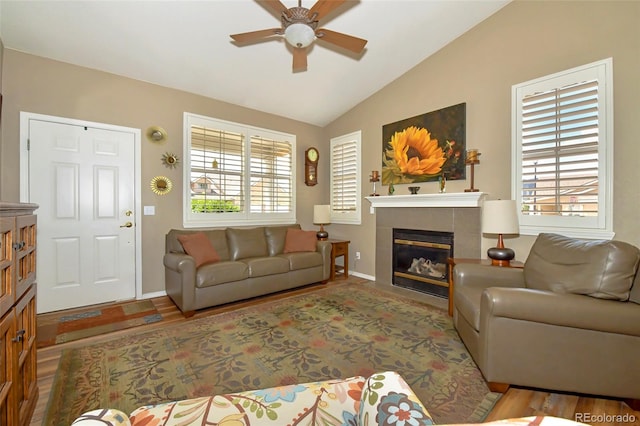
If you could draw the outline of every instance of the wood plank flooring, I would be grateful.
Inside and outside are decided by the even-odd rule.
[[[499,401],[489,415],[486,421],[525,416],[547,415],[580,421],[595,425],[615,425],[640,426],[640,411],[634,411],[625,403],[619,400],[519,388],[511,387]],[[161,322],[76,341],[38,349],[38,375],[39,397],[30,426],[41,426],[62,350],[94,343],[130,333],[141,333],[172,324],[179,323],[265,302],[317,290],[322,285],[312,285],[306,287],[250,300],[199,311],[191,318],[185,319],[178,309],[168,297],[153,298],[154,304],[164,318]],[[433,303],[442,309],[446,309],[446,300],[443,304],[441,299],[435,300],[426,295],[386,285],[382,286],[358,278],[350,277],[351,280],[402,294],[408,294],[413,298],[421,299],[428,303]],[[344,281],[325,284],[331,286]]]

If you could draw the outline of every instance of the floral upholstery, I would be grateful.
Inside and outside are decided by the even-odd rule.
[[[226,426],[281,426],[285,425],[312,426],[318,425],[329,426],[421,426],[434,424],[430,415],[405,381],[395,372],[373,374],[368,379],[359,376],[350,378],[299,384],[177,401],[153,406],[144,406],[134,410],[130,417],[120,411],[112,409],[99,409],[84,414],[73,422],[73,426],[201,426],[209,425]],[[502,420],[483,424],[483,426],[575,426],[583,424],[560,418],[539,416]]]
[[[367,379],[360,376],[349,378],[299,384],[177,401],[153,406],[144,406],[134,410],[128,418],[122,413],[112,409],[98,410],[86,413],[74,422],[74,426],[106,425],[119,426],[135,426],[218,425],[222,426],[289,425],[324,425],[329,426],[384,425],[424,425],[433,424],[430,416],[408,385],[397,373],[388,372],[373,375]]]

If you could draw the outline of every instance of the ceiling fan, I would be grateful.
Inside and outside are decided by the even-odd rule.
[[[319,21],[347,0],[319,0],[309,9],[302,7],[300,0],[297,7],[288,8],[278,0],[262,0],[260,2],[281,16],[281,27],[236,34],[229,36],[238,43],[246,43],[258,41],[276,35],[282,35],[293,48],[293,71],[302,71],[307,69],[307,48],[317,38],[356,53],[362,52],[368,40],[318,27]]]

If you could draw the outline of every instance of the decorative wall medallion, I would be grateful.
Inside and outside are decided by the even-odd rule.
[[[166,140],[168,136],[167,132],[161,127],[157,126],[153,126],[148,128],[146,132],[146,136],[151,142],[155,142],[158,143],[166,141]]]
[[[179,159],[177,155],[170,153],[166,152],[168,153],[163,154],[162,158],[162,162],[166,167],[171,168],[175,168],[179,162]]]
[[[164,195],[170,192],[172,188],[172,183],[170,179],[164,176],[156,176],[151,180],[150,184],[151,190],[155,193],[159,195]]]

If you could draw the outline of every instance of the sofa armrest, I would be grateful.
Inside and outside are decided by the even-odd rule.
[[[130,420],[126,414],[116,409],[98,409],[83,414],[71,423],[74,426],[131,426]]]
[[[165,267],[165,289],[167,293],[180,309],[183,313],[195,310],[195,292],[196,270],[194,258],[184,253],[166,253],[163,258],[163,263]]]
[[[362,393],[358,415],[359,425],[367,426],[393,424],[399,423],[397,416],[401,411],[404,418],[410,417],[413,421],[405,424],[426,425],[433,425],[431,416],[410,387],[398,373],[394,372],[376,373],[369,377],[365,383]]]
[[[481,330],[491,317],[502,317],[559,326],[577,328],[635,336],[640,336],[640,306],[634,303],[600,299],[584,295],[570,294],[560,294],[541,290],[492,287],[485,290],[482,295],[480,313]]]
[[[480,288],[497,287],[525,287],[523,269],[519,268],[500,267],[487,265],[459,263],[454,266],[453,274],[454,288],[463,287],[476,287]]]
[[[323,281],[329,280],[331,271],[331,254],[332,246],[330,242],[322,240],[317,242],[316,251],[322,255],[323,263]]]

